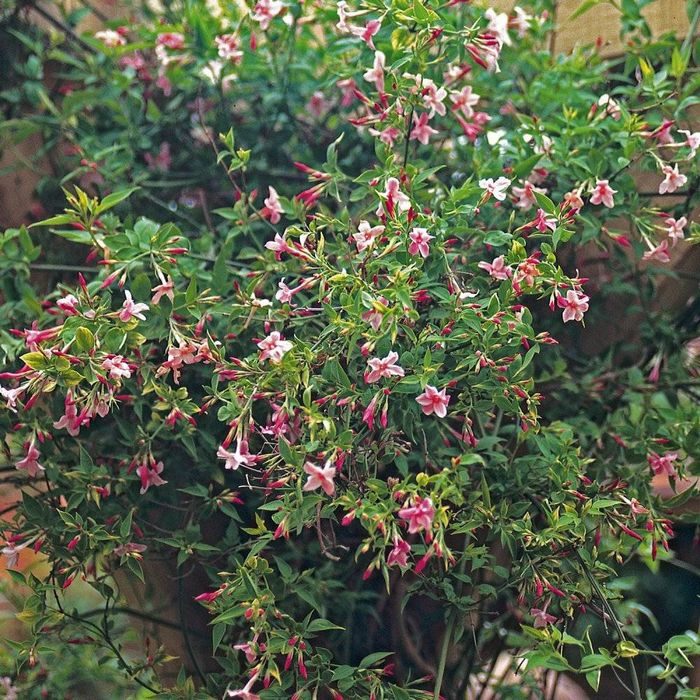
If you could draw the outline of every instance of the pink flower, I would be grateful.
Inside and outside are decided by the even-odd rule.
[[[304,464],[303,470],[309,476],[303,487],[303,491],[311,491],[320,487],[329,496],[333,495],[335,489],[335,485],[333,481],[337,469],[328,462],[321,468],[308,461]]]
[[[674,240],[682,240],[684,237],[684,228],[687,224],[687,218],[683,217],[676,219],[669,217],[664,222],[668,228],[666,230],[669,237]]]
[[[528,181],[523,181],[523,188],[515,186],[512,189],[513,195],[517,198],[514,204],[518,208],[524,211],[528,210],[537,204],[537,201],[535,197],[535,192],[542,194],[546,191],[537,187]]]
[[[246,643],[237,644],[232,647],[235,649],[241,651],[243,651],[247,662],[251,664],[257,659],[257,655],[251,643],[246,642]]]
[[[154,294],[151,300],[151,304],[157,305],[163,296],[165,296],[172,302],[174,299],[174,282],[169,275],[166,280],[161,278],[161,284],[151,289]]]
[[[422,412],[426,415],[434,414],[443,419],[447,413],[447,407],[451,398],[446,393],[446,389],[438,390],[435,386],[427,385],[423,393],[416,397],[416,401],[421,405]]]
[[[5,565],[7,569],[14,569],[18,563],[20,551],[27,547],[27,544],[18,544],[10,542],[7,542],[7,546],[0,551],[6,557],[6,561]]]
[[[429,255],[429,241],[434,239],[434,236],[427,233],[427,229],[418,227],[414,227],[409,234],[409,237],[411,241],[408,248],[408,252],[412,255],[420,254],[424,259]]]
[[[239,698],[242,700],[260,700],[260,696],[252,692],[251,689],[258,677],[257,671],[250,679],[246,685],[243,688],[235,690],[228,690],[227,693],[228,697],[234,697]]]
[[[15,465],[17,469],[27,471],[28,475],[35,478],[39,473],[44,471],[44,467],[37,461],[40,457],[40,453],[35,444],[33,439],[25,446],[26,453],[24,458],[16,462]]]
[[[361,220],[358,226],[358,232],[354,233],[353,236],[359,253],[372,245],[375,239],[383,233],[386,228],[382,225],[371,227],[367,221]]]
[[[90,423],[87,409],[78,414],[75,402],[71,391],[68,391],[65,398],[64,405],[64,415],[57,421],[52,424],[55,429],[66,429],[70,435],[74,437],[78,435],[82,425]]]
[[[259,358],[261,362],[269,359],[274,363],[279,363],[287,352],[292,349],[293,343],[284,339],[278,331],[274,331],[265,338],[256,344],[261,351]]]
[[[57,300],[56,304],[65,314],[70,316],[77,315],[79,313],[77,308],[78,300],[73,294],[69,294],[64,297]]]
[[[611,116],[615,120],[619,120],[621,117],[621,111],[618,104],[610,95],[606,93],[599,98],[597,104],[602,107],[605,107],[604,115]]]
[[[666,178],[659,184],[659,194],[672,193],[687,183],[687,177],[679,172],[678,165],[677,163],[673,168],[671,166],[667,165],[662,166],[662,172]]]
[[[588,302],[590,298],[581,292],[574,290],[569,290],[565,297],[560,295],[557,299],[558,306],[564,309],[562,317],[564,322],[573,320],[578,321],[582,321],[583,315],[589,308]]]
[[[387,201],[387,206],[390,212],[393,212],[395,206],[399,212],[404,212],[409,210],[411,206],[410,200],[406,194],[401,191],[400,187],[400,183],[398,179],[394,177],[389,177],[386,182],[385,190],[383,194]]]
[[[546,612],[546,608],[544,609],[534,608],[534,607],[530,609],[530,614],[533,616],[534,620],[533,626],[536,628],[543,628],[557,621],[556,617]]]
[[[509,179],[504,177],[499,177],[495,182],[492,178],[482,179],[478,183],[480,188],[482,188],[487,194],[492,196],[499,201],[504,201],[506,197],[506,191],[512,182]]]
[[[442,87],[438,88],[432,80],[424,79],[422,83],[421,95],[422,94],[425,107],[429,109],[429,118],[433,118],[437,114],[443,117],[446,113],[446,108],[443,103],[447,95],[447,91]]]
[[[235,450],[233,452],[229,451],[220,445],[217,451],[217,457],[225,462],[224,469],[236,470],[241,466],[252,466],[260,457],[251,454],[248,449],[248,441],[244,439],[237,441]]]
[[[385,53],[376,50],[374,59],[373,68],[366,71],[363,75],[363,77],[367,82],[374,83],[376,89],[380,94],[384,92],[384,79]]]
[[[266,242],[265,247],[266,249],[274,251],[277,260],[281,260],[281,253],[286,252],[294,253],[294,251],[279,233],[276,233],[273,241]]]
[[[119,313],[118,318],[124,322],[128,322],[133,317],[137,318],[144,321],[146,320],[142,313],[143,311],[147,311],[149,307],[144,303],[134,303],[130,290],[125,290],[125,301],[123,302],[122,309]]]
[[[218,55],[221,59],[230,61],[234,63],[240,63],[244,54],[239,48],[239,42],[237,36],[234,34],[227,34],[215,37],[215,41],[218,51]]]
[[[602,203],[606,208],[613,208],[614,204],[613,195],[617,193],[617,191],[611,188],[608,180],[598,180],[590,198],[590,203],[594,205],[598,205]]]
[[[690,150],[687,160],[693,159],[695,156],[698,149],[700,149],[700,132],[694,132],[692,133],[688,130],[679,130],[679,133],[686,135],[686,140],[684,143]]]
[[[94,36],[106,46],[112,48],[125,45],[127,40],[117,31],[109,29],[96,32]]]
[[[122,377],[127,378],[131,378],[131,370],[128,363],[127,363],[122,355],[110,355],[104,359],[101,365],[102,368],[108,370],[110,379],[118,379]]]
[[[564,207],[570,208],[574,210],[580,210],[585,205],[579,193],[575,191],[569,191],[564,196]]]
[[[284,5],[278,0],[258,0],[254,8],[252,18],[260,23],[261,28],[263,31],[267,30],[272,19],[280,13]]]
[[[648,462],[655,475],[664,475],[675,478],[677,474],[674,463],[678,460],[678,454],[675,452],[667,452],[662,456],[652,451],[647,457]]]
[[[120,557],[124,556],[142,559],[141,555],[147,548],[146,544],[130,543],[119,545],[113,550],[113,554]]]
[[[377,381],[381,378],[389,378],[393,376],[404,377],[404,370],[395,363],[398,359],[398,353],[391,351],[384,359],[372,358],[367,363],[372,370],[365,374],[365,381],[368,383],[373,383]]]
[[[148,463],[144,462],[137,469],[137,474],[141,481],[140,495],[144,495],[151,486],[160,486],[168,483],[159,476],[163,471],[164,467],[163,462],[159,461],[153,465],[153,468],[149,468]]]
[[[263,214],[268,216],[271,223],[276,224],[280,221],[283,211],[279,199],[278,194],[273,187],[269,186],[269,193],[268,197],[264,199],[264,205]]]
[[[461,111],[465,118],[470,119],[474,114],[473,106],[476,106],[479,100],[480,96],[474,93],[471,86],[464,86],[460,92],[455,91],[450,93],[450,99],[453,103],[452,109],[456,111]]]
[[[422,530],[430,532],[435,513],[435,509],[430,498],[422,498],[416,495],[415,506],[404,507],[398,511],[399,517],[408,521],[408,533],[416,533]]]
[[[411,550],[410,544],[399,537],[395,537],[393,543],[393,548],[387,558],[387,566],[397,565],[401,567],[404,567],[408,565],[407,558]]]
[[[478,263],[478,267],[487,271],[494,279],[501,280],[506,280],[511,276],[512,272],[510,268],[506,265],[504,256],[501,255],[494,259],[492,263],[481,261]]]
[[[183,49],[185,44],[184,37],[181,33],[171,32],[166,32],[158,35],[155,43],[159,46],[164,46],[172,50],[179,50]]]
[[[557,222],[556,218],[547,215],[545,211],[540,208],[537,212],[536,218],[528,224],[542,233],[546,233],[548,229],[554,231],[557,226]]]
[[[381,131],[371,128],[369,129],[369,133],[374,136],[379,138],[382,142],[386,144],[390,147],[393,147],[395,140],[399,137],[401,133],[399,129],[395,127],[390,126]]]
[[[7,389],[3,387],[0,387],[0,396],[6,400],[6,405],[9,410],[16,413],[16,405],[21,395],[25,390],[25,386],[21,386],[14,389]]]
[[[156,171],[167,172],[170,170],[172,164],[172,160],[169,142],[163,142],[160,146],[159,151],[155,156],[150,153],[146,153],[144,157],[150,170]]]
[[[664,239],[661,243],[654,248],[649,249],[643,256],[642,259],[646,261],[655,260],[664,264],[670,262],[670,256],[668,252],[669,242],[668,244],[668,239]]]
[[[374,419],[376,408],[376,406],[380,396],[380,393],[376,393],[368,405],[363,413],[362,419],[368,427],[369,430],[373,430],[374,424]]]
[[[409,140],[417,140],[426,146],[429,142],[430,136],[438,133],[439,132],[428,125],[429,117],[428,113],[423,113],[419,116],[414,113],[413,120],[413,126],[409,136]]]

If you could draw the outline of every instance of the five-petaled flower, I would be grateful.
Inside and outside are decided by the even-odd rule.
[[[273,331],[265,338],[256,344],[261,350],[259,358],[261,362],[267,359],[274,363],[279,363],[287,352],[292,349],[293,343],[284,339],[279,331]]]
[[[423,258],[427,258],[429,254],[429,242],[435,238],[428,233],[426,228],[414,227],[409,234],[410,243],[407,251],[412,255],[420,254]]]
[[[264,199],[264,208],[261,213],[269,218],[270,223],[275,224],[279,223],[283,211],[277,191],[271,186],[269,186],[269,193],[268,197]]]
[[[103,361],[101,365],[102,368],[108,370],[109,377],[113,379],[127,378],[131,378],[131,368],[122,355],[108,355]]]
[[[413,125],[409,136],[409,140],[417,140],[425,146],[429,143],[430,136],[438,133],[439,132],[428,124],[429,118],[429,113],[423,113],[419,116],[414,113],[413,120]]]
[[[679,171],[677,163],[674,167],[667,165],[662,166],[662,172],[664,175],[664,179],[659,186],[659,194],[673,193],[679,188],[685,185],[687,181],[687,177]]]
[[[678,459],[678,453],[674,452],[667,452],[662,456],[652,451],[647,457],[648,462],[655,475],[664,475],[675,478],[677,475],[675,463]]]
[[[416,397],[416,402],[420,404],[422,412],[426,415],[430,415],[434,413],[437,417],[444,418],[447,414],[447,407],[451,398],[447,394],[445,389],[438,390],[435,386],[426,385],[424,392]]]
[[[368,70],[363,74],[363,78],[368,82],[374,83],[376,89],[380,94],[384,92],[384,77],[385,55],[382,51],[376,51],[374,59],[373,68]]]
[[[556,617],[546,612],[546,609],[541,609],[533,607],[529,610],[534,619],[533,626],[536,628],[543,628],[557,621]]]
[[[492,196],[499,201],[504,201],[506,197],[506,192],[511,183],[510,179],[503,177],[499,177],[496,181],[491,178],[487,178],[479,180],[479,187],[483,189],[488,196]]]
[[[404,369],[395,364],[399,357],[397,352],[391,350],[385,358],[373,358],[368,361],[370,369],[365,375],[365,381],[368,383],[373,383],[377,381],[381,378],[389,378],[393,376],[404,377]]]
[[[608,180],[598,180],[594,188],[590,198],[590,203],[594,205],[602,204],[608,208],[613,208],[615,204],[614,203],[613,195],[618,192],[611,187]]]
[[[237,441],[235,450],[233,452],[226,449],[221,444],[218,448],[216,457],[225,461],[224,469],[236,470],[241,466],[251,466],[260,458],[250,453],[248,447],[248,442],[245,438]]]
[[[588,302],[590,298],[578,290],[568,290],[566,296],[558,295],[557,302],[560,308],[564,309],[562,316],[564,322],[575,321],[582,321],[584,313],[589,309]]]
[[[35,444],[34,440],[32,440],[25,445],[25,457],[15,463],[16,468],[27,472],[30,477],[35,477],[46,469],[37,461],[40,457],[40,453]]]
[[[485,261],[481,261],[478,263],[478,267],[487,271],[494,279],[501,280],[506,280],[511,276],[512,272],[508,265],[505,263],[505,259],[502,255],[495,258],[491,264]]]
[[[322,468],[307,461],[303,467],[304,472],[309,476],[303,487],[303,491],[311,491],[320,488],[328,495],[333,495],[335,488],[333,480],[336,474],[336,468],[328,462]]]
[[[157,461],[151,468],[148,463],[144,462],[137,468],[136,472],[140,479],[141,483],[140,494],[144,495],[151,486],[160,486],[165,484],[168,482],[159,476],[163,472],[164,466],[162,461]]]
[[[358,226],[358,231],[353,235],[357,248],[358,252],[362,252],[373,244],[376,238],[384,232],[385,228],[383,225],[379,225],[372,227],[370,225],[366,220],[361,220]]]
[[[667,227],[666,231],[669,237],[675,241],[684,239],[684,229],[688,222],[686,217],[684,216],[678,219],[670,217],[665,219],[664,222]]]
[[[142,312],[149,309],[148,305],[144,303],[135,303],[129,290],[125,290],[125,300],[123,303],[122,308],[118,315],[119,319],[124,322],[128,322],[133,317],[137,318],[144,321],[146,320]]]
[[[283,8],[283,3],[278,0],[258,0],[253,10],[252,18],[260,23],[261,28],[263,31],[267,30],[272,19],[280,13]]]
[[[399,517],[408,522],[408,533],[416,533],[422,530],[430,532],[435,514],[435,510],[431,498],[423,498],[417,495],[413,506],[406,506],[398,511]]]
[[[393,548],[387,558],[387,566],[397,565],[401,567],[406,567],[408,563],[407,558],[411,550],[410,544],[398,536],[393,539]]]

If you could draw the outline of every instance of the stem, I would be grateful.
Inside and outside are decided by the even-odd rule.
[[[456,620],[458,610],[455,608],[449,618],[443,639],[435,682],[433,700],[439,700],[441,688],[443,680],[448,652]]]

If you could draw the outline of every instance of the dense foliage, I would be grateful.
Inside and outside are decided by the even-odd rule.
[[[677,686],[678,697],[698,697],[684,676],[700,640],[688,631],[651,650],[639,638],[644,609],[617,585],[619,564],[636,557],[656,568],[673,534],[669,515],[693,490],[664,503],[651,491],[652,476],[685,477],[697,471],[698,429],[695,323],[652,302],[672,256],[699,235],[689,216],[698,199],[698,134],[691,119],[700,80],[692,42],[666,37],[652,43],[636,3],[622,3],[629,53],[617,62],[602,61],[594,46],[563,57],[546,50],[553,10],[542,2],[506,14],[457,1],[243,2],[148,3],[123,24],[72,37],[73,15],[48,35],[25,26],[22,6],[6,13],[5,32],[14,39],[15,78],[1,94],[6,140],[40,133],[53,171],[40,184],[34,225],[6,231],[0,239],[3,476],[18,492],[3,551],[11,568],[24,547],[43,553],[51,568],[45,577],[13,575],[34,590],[22,615],[34,634],[16,647],[18,683],[30,694],[47,632],[88,642],[141,686],[164,697],[315,698],[460,698],[494,683],[499,698],[541,697],[546,670],[579,674],[595,689],[608,668],[637,699],[663,684]],[[177,687],[162,689],[160,667],[167,648],[141,656],[124,649],[110,621],[121,605],[119,583],[127,576],[144,578],[159,590],[175,589],[181,613],[193,597],[210,613],[209,648],[183,620],[187,653]],[[77,577],[102,595],[104,615],[86,618],[63,599]],[[584,353],[584,320],[602,336],[628,315],[635,333]],[[154,560],[172,566],[172,577],[154,578]],[[504,658],[512,675],[492,673]]]

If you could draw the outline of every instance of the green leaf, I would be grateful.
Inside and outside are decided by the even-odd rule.
[[[344,628],[340,626],[336,625],[328,620],[323,618],[318,618],[311,621],[306,630],[308,632],[318,632],[328,630],[343,630]]]
[[[75,335],[75,344],[78,350],[85,352],[92,350],[95,344],[95,338],[93,333],[87,328],[82,326],[77,328]]]
[[[32,369],[40,371],[49,368],[49,360],[40,352],[31,352],[23,355],[20,358],[24,363],[26,365]]]
[[[129,197],[134,192],[141,188],[137,187],[133,187],[127,189],[111,193],[102,200],[95,210],[95,214],[99,215],[118,204]]]

